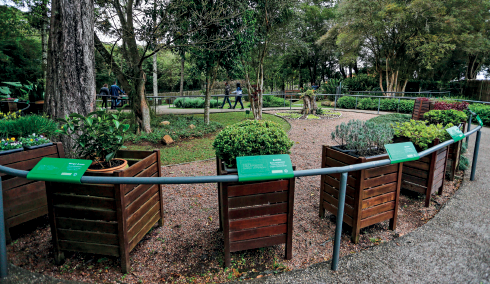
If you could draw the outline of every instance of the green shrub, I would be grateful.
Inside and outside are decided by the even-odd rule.
[[[367,122],[359,120],[351,120],[347,123],[342,123],[336,126],[335,131],[331,133],[331,138],[341,145],[343,145],[345,149],[351,150],[355,150],[358,155],[364,156],[373,151],[374,148],[381,152],[385,150],[384,145],[391,143],[394,135],[392,127],[385,124],[379,124],[367,121]]]
[[[402,113],[412,113],[414,108],[415,101],[413,100],[400,100],[399,107],[399,112]]]
[[[460,158],[459,162],[458,169],[463,171],[469,168],[469,161],[467,157],[463,155],[461,155]]]
[[[396,137],[405,137],[410,139],[415,145],[419,147],[423,150],[427,149],[429,145],[438,137],[441,143],[452,138],[450,136],[445,129],[455,126],[450,123],[444,127],[442,124],[433,124],[427,125],[427,121],[421,121],[411,120],[408,122],[401,123],[397,122],[393,128]]]
[[[410,121],[411,117],[410,115],[397,113],[382,115],[369,119],[368,121],[378,124],[386,124],[395,125],[397,121],[398,122],[401,123]]]
[[[356,99],[355,97],[347,96],[343,96],[337,100],[337,107],[341,108],[350,109],[354,109],[356,104]]]
[[[375,77],[371,76],[367,74],[358,74],[355,76],[344,79],[342,83],[345,88],[351,91],[373,91],[380,90],[379,79]]]
[[[397,111],[398,105],[398,100],[396,99],[381,99],[380,104],[380,110],[383,111]]]
[[[482,104],[471,104],[469,107],[469,109],[477,114],[481,119],[486,126],[490,125],[490,105]],[[477,117],[473,116],[473,122],[477,122],[476,118]]]
[[[182,108],[204,108],[205,102],[205,100],[201,98],[177,98],[174,102],[175,107]],[[211,98],[210,103],[210,108],[215,108],[221,105],[223,101],[221,100],[217,101]]]
[[[0,138],[5,137],[17,137],[26,136],[35,133],[42,134],[50,138],[55,134],[55,132],[58,128],[58,124],[54,120],[50,119],[45,115],[26,115],[13,120],[0,120]]]
[[[290,103],[287,99],[286,101],[282,98],[277,97],[273,96],[263,96],[263,106],[264,108],[269,107],[278,107],[289,106],[290,104]]]
[[[432,110],[424,114],[424,119],[428,120],[430,124],[439,124],[446,125],[450,123],[454,125],[459,125],[459,124],[467,121],[467,116],[463,111],[453,110],[455,109],[450,109],[448,110]]]
[[[378,102],[376,98],[376,100],[369,98],[361,98],[363,99],[359,99],[358,102],[357,108],[363,110],[370,110],[374,108],[376,106],[377,109],[377,104]]]
[[[267,155],[280,154],[289,154],[293,143],[288,137],[285,131],[277,124],[270,121],[254,121],[244,121],[227,127],[218,134],[213,144],[217,156],[224,161],[227,165],[232,167],[236,166],[236,157],[245,156]]]

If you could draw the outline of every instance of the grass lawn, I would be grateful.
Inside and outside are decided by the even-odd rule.
[[[207,159],[215,157],[215,153],[212,144],[216,136],[219,131],[205,135],[200,138],[189,138],[177,142],[170,146],[165,146],[161,144],[149,143],[139,143],[126,146],[131,150],[147,150],[160,149],[162,158],[162,164],[166,165],[183,163]],[[245,112],[233,112],[231,113],[216,113],[210,114],[211,121],[217,122],[223,124],[225,127],[247,119]],[[285,131],[289,131],[290,127],[289,123],[283,119],[270,114],[263,114],[263,119],[272,121],[280,124]],[[193,115],[184,115],[187,116],[192,116],[196,118],[202,118],[203,114],[195,114]],[[248,119],[253,118],[252,114],[248,115]]]

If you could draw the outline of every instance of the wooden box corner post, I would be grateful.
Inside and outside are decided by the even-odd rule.
[[[10,228],[42,216],[46,215],[48,211],[46,192],[46,185],[44,181],[35,181],[0,173],[0,177],[2,177],[2,183],[4,206],[5,228],[7,244],[11,242]],[[52,145],[40,148],[13,153],[0,156],[0,165],[16,169],[28,171],[32,169],[43,157],[60,158],[64,158],[65,156],[62,143],[55,143]]]
[[[72,251],[120,257],[122,273],[130,272],[130,261],[129,254],[155,224],[163,225],[163,215],[162,186],[158,184],[73,184],[50,182],[47,187],[49,215],[54,246],[55,260],[58,264],[64,261],[64,251]],[[160,151],[118,151],[117,157],[127,159],[130,166],[123,170],[118,170],[111,174],[91,174],[95,176],[130,177],[162,177]]]
[[[349,173],[347,181],[346,195],[343,221],[352,228],[352,241],[357,244],[359,241],[360,230],[365,227],[388,220],[390,221],[389,226],[390,230],[396,230],[400,189],[403,164],[398,164],[388,165]],[[340,179],[341,174],[329,174],[321,176],[319,211],[320,218],[324,218],[326,210],[335,215],[337,214]],[[372,157],[355,157],[341,152],[334,149],[329,146],[323,146],[322,153],[322,168],[333,167],[338,167],[374,161],[379,160],[388,159],[388,155],[380,155]]]
[[[430,101],[415,100],[414,107],[411,119],[416,120],[424,120],[424,114],[434,108],[434,102]]]

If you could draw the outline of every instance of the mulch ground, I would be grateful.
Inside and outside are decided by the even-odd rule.
[[[165,215],[165,223],[163,227],[154,227],[130,254],[132,271],[124,276],[120,271],[120,263],[119,258],[79,253],[65,253],[66,261],[61,267],[54,264],[50,230],[47,218],[41,218],[15,228],[13,234],[14,242],[8,246],[8,257],[10,262],[25,269],[59,278],[96,283],[200,283],[223,282],[240,279],[256,278],[289,270],[308,267],[312,264],[329,260],[332,254],[335,224],[333,216],[327,212],[325,219],[319,219],[318,212],[320,176],[298,178],[296,182],[293,247],[293,259],[288,261],[284,260],[284,245],[232,253],[232,269],[223,270],[223,233],[218,231],[217,184],[164,185]],[[461,180],[456,178],[456,182],[446,182],[443,195],[434,197],[429,208],[424,207],[424,197],[412,193],[402,192],[400,203],[398,224],[396,232],[388,230],[388,222],[380,223],[361,230],[360,242],[356,245],[350,242],[350,234],[348,226],[344,226],[344,232],[342,236],[341,255],[347,255],[397,238],[424,224],[434,216],[460,186]],[[296,143],[292,149],[291,160],[298,170],[319,168],[321,160],[321,145],[334,145],[330,138],[330,134],[339,123],[354,119],[367,120],[375,115],[344,112],[340,119],[326,120],[291,120],[292,128],[288,136]],[[216,161],[205,161],[182,165],[162,167],[164,176],[181,176],[216,175]]]

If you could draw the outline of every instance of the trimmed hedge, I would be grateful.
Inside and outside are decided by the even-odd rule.
[[[397,111],[398,108],[400,113],[413,113],[414,101],[412,100],[400,100],[400,102],[396,99],[387,98],[380,100],[380,111]],[[363,110],[378,110],[378,98],[359,98],[357,104],[357,108]],[[342,108],[348,109],[352,109],[356,108],[356,97],[347,96],[343,96],[337,100],[337,107]]]
[[[480,117],[484,124],[484,125],[489,126],[490,124],[490,105],[482,104],[471,104],[470,106],[469,104],[469,109],[474,112]],[[476,117],[473,117],[473,122],[477,122],[476,119]]]
[[[278,107],[289,106],[290,104],[290,103],[287,99],[286,102],[283,98],[281,98],[273,96],[263,96],[263,107]],[[285,105],[284,102],[284,100],[285,101]]]
[[[175,107],[182,108],[204,108],[204,106],[205,100],[200,98],[177,98],[174,102]],[[217,100],[211,99],[210,102],[210,108],[215,108],[222,105],[223,100],[215,101]]]

